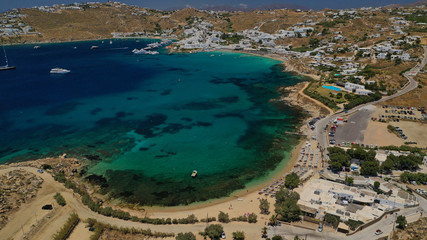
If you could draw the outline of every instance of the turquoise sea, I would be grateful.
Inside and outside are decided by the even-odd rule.
[[[32,44],[6,47],[10,65],[18,66],[16,70],[0,72],[0,162],[22,161],[67,153],[67,156],[88,159],[91,165],[80,173],[95,183],[102,185],[103,192],[127,201],[149,205],[179,205],[226,196],[235,190],[241,189],[252,182],[261,180],[288,159],[290,152],[297,142],[295,137],[284,132],[294,130],[301,120],[301,112],[280,103],[275,103],[268,101],[278,96],[277,87],[295,85],[301,78],[284,72],[276,60],[229,52],[216,52],[189,54],[169,54],[162,48],[159,55],[135,55],[130,52],[135,48],[141,48],[155,40],[129,40],[98,41],[51,44],[42,44],[39,49],[34,49]],[[50,69],[55,67],[70,69],[72,74],[60,76],[49,75]],[[190,176],[193,170],[198,170],[198,176],[194,180]],[[98,45],[99,49],[90,50],[91,45]],[[3,60],[0,56],[0,66]]]

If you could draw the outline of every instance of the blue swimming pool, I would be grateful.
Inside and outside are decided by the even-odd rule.
[[[337,87],[333,86],[325,86],[325,85],[322,87],[330,90],[339,91],[341,91],[341,89]]]

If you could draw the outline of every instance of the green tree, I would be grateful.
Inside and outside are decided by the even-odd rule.
[[[341,171],[342,169],[342,167],[349,167],[350,165],[351,155],[344,150],[338,147],[330,147],[328,148],[329,156],[330,160],[329,163],[334,170],[337,171]],[[351,150],[350,153],[353,153],[353,150]]]
[[[221,222],[226,223],[230,222],[229,215],[228,213],[225,213],[221,211],[220,212],[218,216],[218,221]]]
[[[396,58],[395,61],[395,65],[398,65],[402,63],[402,60],[400,58]]]
[[[294,238],[294,240],[301,240],[297,234]]]
[[[275,211],[278,215],[278,219],[284,221],[288,222],[297,221],[300,219],[301,212],[299,207],[297,205],[297,200],[291,199],[286,199],[286,200],[280,203],[276,203],[275,207]]]
[[[299,177],[296,173],[292,172],[292,173],[287,175],[285,179],[285,184],[284,184],[286,188],[293,189],[298,187],[299,183]]]
[[[346,177],[345,180],[346,184],[350,186],[353,185],[354,179],[351,177]]]
[[[380,171],[381,169],[382,173],[387,174],[391,174],[393,169],[394,169],[394,161],[392,159],[388,158],[381,164],[381,166]]]
[[[190,232],[186,232],[188,233],[178,233],[176,237],[176,240],[196,240],[196,236],[192,233]]]
[[[248,222],[251,223],[256,223],[257,221],[257,215],[254,213],[250,213],[252,214],[249,214],[248,218]]]
[[[267,199],[260,199],[260,203],[259,207],[261,211],[261,214],[269,214],[269,210],[270,204]]]
[[[396,223],[397,223],[399,228],[404,229],[406,228],[407,222],[406,217],[401,215],[400,214],[397,218]]]
[[[339,227],[338,226],[340,221],[340,217],[338,216],[333,215],[328,213],[326,213],[325,216],[325,221],[331,225],[335,228]]]
[[[273,226],[277,225],[278,219],[277,221],[277,216],[273,214],[270,218],[269,220],[269,224]]]
[[[52,169],[52,166],[48,164],[43,164],[42,167],[42,169],[46,170],[51,169]]]
[[[374,160],[375,161],[364,161],[361,166],[361,175],[372,176],[376,176],[379,171],[379,166],[378,161]]]
[[[380,182],[376,181],[374,183],[374,189],[377,190],[378,190],[380,186]]]
[[[276,235],[272,237],[272,240],[283,240],[282,236],[278,235]]]
[[[276,205],[277,203],[281,203],[283,202],[287,199],[299,200],[300,197],[298,193],[288,189],[286,189],[282,187],[276,194],[275,199],[276,197]]]
[[[309,45],[313,48],[317,48],[319,46],[320,40],[316,38],[310,38],[309,43]]]
[[[220,237],[223,232],[223,228],[222,225],[218,224],[212,224],[205,228],[205,234],[209,236],[212,239],[216,239]]]
[[[240,231],[235,231],[237,232],[233,232],[232,235],[234,240],[244,240],[245,238],[245,236],[244,232]]]
[[[60,206],[65,206],[66,204],[66,202],[62,195],[60,193],[56,193],[54,196],[54,198]]]

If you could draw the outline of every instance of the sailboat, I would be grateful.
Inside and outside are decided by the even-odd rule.
[[[0,66],[0,71],[5,70],[9,70],[16,69],[16,67],[14,66],[10,66],[8,65],[8,61],[6,53],[4,46],[3,45],[3,49],[5,57],[6,65],[2,66]]]

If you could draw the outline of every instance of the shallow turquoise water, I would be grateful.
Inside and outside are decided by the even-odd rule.
[[[69,156],[91,159],[92,163],[84,177],[94,174],[101,175],[107,179],[103,191],[131,202],[146,204],[175,205],[225,196],[235,190],[240,189],[250,182],[258,181],[275,169],[280,162],[285,161],[296,141],[294,137],[283,133],[294,129],[299,122],[300,112],[283,104],[270,102],[277,94],[277,87],[293,85],[298,82],[299,78],[283,72],[276,60],[234,53],[223,52],[169,55],[163,50],[159,56],[139,56],[129,53],[134,48],[140,48],[153,41],[115,40],[112,45],[95,42],[86,42],[42,45],[41,49],[34,49],[30,46],[17,46],[6,48],[11,63],[17,66],[17,70],[0,73],[2,80],[0,102],[0,128],[3,133],[0,142],[0,162],[25,160],[65,153]],[[54,67],[63,67],[73,71],[69,76],[53,76],[47,73]],[[189,177],[195,168],[199,173],[196,179]],[[100,45],[100,50],[88,50],[93,45]]]

